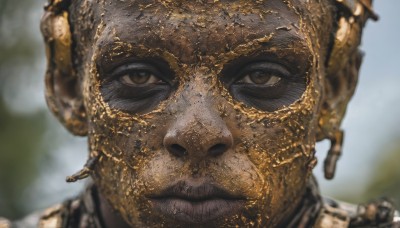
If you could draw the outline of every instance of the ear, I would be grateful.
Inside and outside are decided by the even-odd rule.
[[[336,133],[340,130],[340,126],[346,111],[347,105],[354,93],[357,84],[359,71],[363,56],[358,47],[360,43],[362,28],[364,25],[364,19],[359,17],[357,18],[353,15],[349,17],[341,15],[338,21],[338,26],[333,45],[327,65],[324,86],[322,105],[319,118],[319,122],[317,136],[318,141],[325,139],[334,139]]]
[[[47,103],[50,109],[64,126],[75,135],[83,136],[87,135],[88,127],[86,113],[84,108],[80,82],[72,62],[72,40],[70,27],[68,19],[68,13],[66,10],[57,12],[56,10],[52,10],[52,6],[48,6],[41,22],[41,30],[45,41],[47,60],[47,69],[45,77],[45,82],[46,92],[45,94]]]
[[[355,91],[358,80],[359,71],[362,61],[363,54],[359,51],[356,51],[353,55],[348,58],[347,63],[340,71],[336,72],[335,77],[326,77],[324,84],[324,96],[319,118],[317,138],[318,141],[325,139],[332,139],[335,137],[335,133],[340,130],[340,126],[345,114],[347,106]]]
[[[372,5],[372,0],[336,0],[337,12],[337,28],[332,48],[326,66],[326,72],[324,86],[323,101],[320,113],[317,137],[318,141],[325,139],[335,140],[345,113],[347,105],[353,94],[357,85],[359,70],[362,60],[363,54],[358,50],[361,40],[362,30],[368,19],[378,20],[378,15],[375,14]]]
[[[333,179],[336,168],[336,164],[342,152],[342,148],[344,133],[340,128],[349,101],[354,93],[358,79],[359,69],[361,64],[362,54],[358,51],[348,58],[348,62],[343,69],[336,73],[335,77],[329,77],[325,79],[325,90],[324,97],[320,113],[318,125],[317,138],[318,141],[325,139],[329,139],[331,143],[331,147],[328,152],[328,154],[324,162],[324,173],[326,179]]]

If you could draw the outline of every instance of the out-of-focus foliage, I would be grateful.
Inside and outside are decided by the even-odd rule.
[[[38,172],[37,163],[37,159],[39,154],[44,152],[45,149],[42,145],[42,136],[45,127],[44,124],[43,113],[37,113],[32,115],[26,116],[17,115],[10,112],[6,108],[4,103],[0,100],[0,161],[0,214],[13,218],[20,216],[27,211],[23,210],[27,203],[20,199],[24,191],[36,177]]]
[[[379,163],[378,168],[376,169],[368,187],[367,188],[363,196],[366,199],[371,199],[374,197],[385,197],[389,196],[396,204],[398,209],[400,206],[400,144],[398,144],[388,153],[384,153],[385,155]]]
[[[43,107],[28,110],[23,107],[15,108],[20,111],[11,110],[8,104],[13,103],[13,99],[21,96],[22,91],[27,92],[32,83],[42,79],[35,75],[30,74],[35,66],[41,54],[38,49],[42,47],[38,45],[39,41],[32,36],[33,31],[38,32],[38,28],[32,29],[31,27],[30,18],[35,7],[39,7],[39,1],[28,1],[0,0],[0,113],[0,215],[12,218],[16,218],[21,216],[26,213],[27,204],[23,196],[37,176],[41,156],[50,149],[50,144],[43,143],[43,136],[47,128],[45,117],[45,111]],[[14,103],[15,106],[28,104],[33,97],[27,95],[25,103]],[[26,75],[18,75],[25,71]],[[21,68],[27,69],[22,72]]]
[[[354,193],[350,193],[354,183],[348,183],[348,185],[344,186],[339,190],[336,193],[333,197],[343,201],[357,204],[358,203],[365,203],[383,198],[390,199],[395,205],[398,210],[400,209],[400,144],[396,144],[395,146],[392,145],[382,148],[382,151],[378,151],[385,156],[377,156],[378,158],[373,162],[377,163],[371,169],[371,174],[368,178],[367,187],[365,187],[363,192],[355,194]]]
[[[80,183],[69,185],[65,182],[65,176],[77,171],[84,163],[87,153],[85,138],[80,140],[73,137],[62,127],[47,109],[44,99],[44,84],[45,58],[43,41],[39,30],[39,26],[44,4],[47,0],[26,0],[21,1],[9,0],[0,0],[0,215],[12,219],[20,218],[33,211],[43,209],[74,195],[82,188],[84,183]]]

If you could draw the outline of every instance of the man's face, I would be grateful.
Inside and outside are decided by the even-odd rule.
[[[89,142],[91,151],[103,155],[95,170],[94,179],[101,192],[129,224],[139,226],[173,226],[195,224],[214,226],[274,226],[290,217],[298,205],[305,190],[305,186],[313,166],[316,123],[320,102],[321,78],[327,43],[319,34],[328,34],[328,30],[305,16],[311,10],[320,11],[319,3],[304,3],[308,8],[295,1],[217,1],[210,3],[170,1],[119,1],[107,0],[98,6],[98,17],[101,21],[96,31],[95,41],[88,52],[83,82],[84,99],[89,121]]]

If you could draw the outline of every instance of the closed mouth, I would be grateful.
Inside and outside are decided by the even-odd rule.
[[[200,185],[191,185],[184,181],[180,181],[166,188],[159,194],[148,197],[152,203],[153,207],[158,211],[164,215],[175,220],[179,220],[183,222],[194,223],[205,223],[210,221],[233,213],[243,208],[245,202],[245,198],[241,196],[237,196],[230,193],[224,189],[213,184],[208,183],[204,183]]]

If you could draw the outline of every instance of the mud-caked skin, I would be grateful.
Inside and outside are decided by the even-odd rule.
[[[339,128],[347,103],[353,94],[361,61],[357,49],[366,18],[364,14],[351,21],[357,33],[350,33],[352,43],[347,41],[341,53],[346,56],[346,64],[332,66],[332,54],[335,59],[336,32],[340,26],[338,19],[343,14],[353,16],[351,11],[341,12],[334,1],[269,0],[265,1],[215,1],[84,0],[71,1],[64,12],[55,7],[51,15],[45,15],[42,29],[48,46],[49,66],[46,78],[47,98],[50,108],[73,134],[88,136],[91,164],[82,172],[91,174],[96,190],[97,207],[96,212],[102,226],[161,227],[274,227],[315,223],[323,206],[315,188],[310,188],[311,172],[316,163],[314,146],[317,140],[331,137]]]
[[[104,196],[131,226],[185,226],[192,224],[207,226],[276,226],[292,217],[305,191],[305,186],[313,165],[315,137],[322,89],[324,67],[329,43],[329,31],[322,37],[316,32],[322,30],[331,31],[333,14],[324,21],[304,16],[331,11],[328,4],[302,4],[298,2],[269,1],[261,2],[230,1],[207,3],[190,1],[153,3],[146,1],[110,1],[95,3],[90,7],[99,12],[93,16],[98,23],[95,39],[84,50],[81,64],[86,66],[80,74],[85,108],[88,119],[88,133],[91,152],[103,154],[93,173],[94,181]],[[77,30],[74,35],[78,40],[81,35]]]

